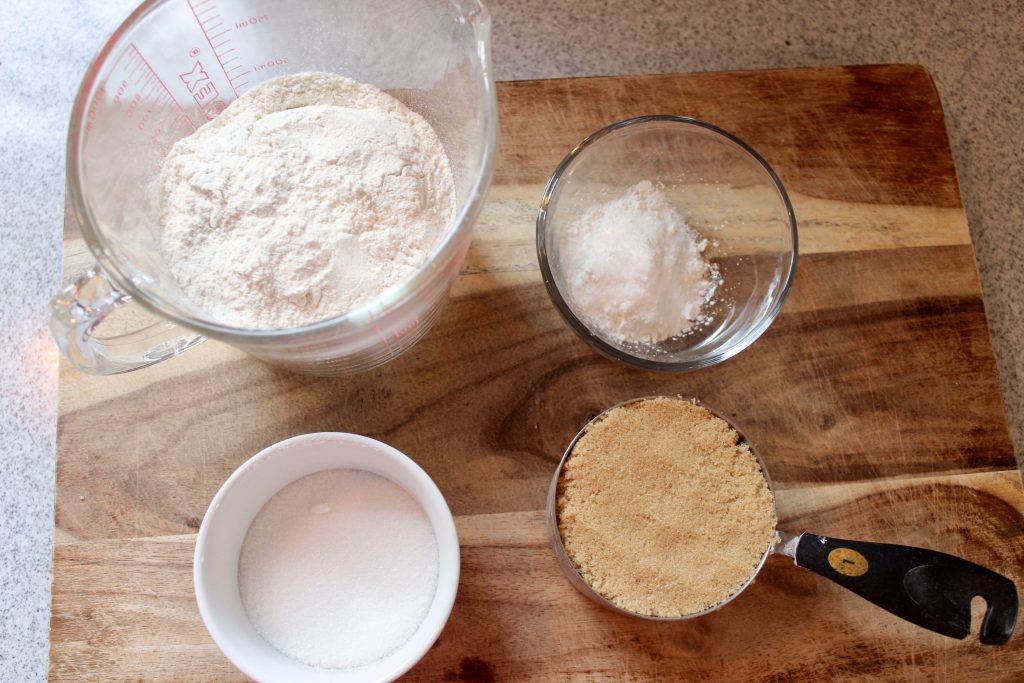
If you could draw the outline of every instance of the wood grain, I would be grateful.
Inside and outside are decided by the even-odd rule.
[[[206,505],[226,477],[251,454],[278,440],[307,431],[354,431],[387,441],[420,461],[442,489],[456,515],[541,508],[547,478],[572,435],[591,416],[617,402],[639,395],[660,393],[694,395],[730,413],[771,460],[775,479],[796,484],[892,477],[911,474],[1012,468],[1015,463],[1002,418],[1000,393],[969,247],[946,247],[816,255],[803,257],[791,307],[751,350],[713,370],[681,376],[639,372],[612,364],[583,348],[559,319],[538,280],[456,295],[437,326],[416,348],[382,369],[351,378],[314,379],[276,370],[238,355],[217,363],[203,362],[154,384],[128,385],[96,402],[62,413],[58,439],[80,438],[81,456],[60,462],[57,486],[68,495],[57,508],[57,526],[77,539],[130,537],[195,530]],[[114,389],[104,378],[66,377],[71,382]],[[94,430],[94,424],[118,424],[118,430]],[[122,451],[125,441],[133,447],[116,458],[102,455]]]
[[[412,680],[621,680],[624,671],[633,679],[677,680],[681,671],[689,677],[810,681],[837,675],[847,680],[942,678],[960,656],[955,672],[988,680],[1013,680],[1024,646],[1016,639],[1005,649],[980,648],[975,635],[962,642],[923,632],[781,558],[771,557],[761,577],[742,597],[705,619],[675,624],[656,624],[609,614],[576,592],[563,577],[550,551],[542,512],[469,515],[456,520],[462,547],[462,573],[456,610],[437,645],[408,677]],[[55,588],[79,598],[54,615],[55,624],[65,631],[90,633],[89,639],[54,652],[53,677],[95,680],[137,676],[156,681],[180,681],[182,653],[188,651],[195,671],[218,680],[245,680],[211,650],[191,597],[191,557],[194,535],[61,544],[58,557],[66,568]],[[1014,576],[1024,561],[1024,541],[1019,522],[1024,509],[1016,473],[1003,472],[920,479],[909,485],[896,481],[874,482],[851,492],[847,486],[826,487],[779,494],[781,528],[797,531],[809,528],[872,537],[880,541],[924,544],[968,557]],[[772,637],[764,637],[765,620],[771,618]],[[137,634],[140,617],[152,627]],[[83,660],[90,662],[90,669],[74,669]],[[825,662],[813,652],[829,651]]]
[[[245,680],[213,647],[194,607],[190,568],[194,535],[212,495],[233,470],[256,451],[287,436],[314,431],[351,431],[379,438],[410,454],[435,479],[456,515],[463,548],[463,576],[455,611],[438,644],[409,675],[410,680],[798,680],[889,678],[1019,680],[1024,667],[1024,645],[984,648],[918,630],[776,557],[743,597],[707,618],[675,625],[638,622],[602,611],[577,594],[560,573],[548,549],[541,511],[548,481],[567,442],[587,419],[619,400],[659,393],[696,396],[732,416],[759,448],[773,472],[783,528],[933,547],[985,563],[1020,581],[1024,557],[1024,501],[1005,419],[973,254],[935,88],[921,67],[891,66],[500,83],[502,137],[494,187],[482,214],[469,256],[440,321],[419,345],[383,368],[345,379],[320,379],[288,374],[214,342],[142,372],[99,379],[61,368],[51,659],[52,680]],[[588,133],[616,119],[651,112],[687,114],[711,120],[747,139],[773,164],[790,190],[801,229],[801,255],[794,287],[780,318],[750,349],[720,366],[682,376],[640,372],[603,360],[575,338],[551,307],[537,270],[532,223],[542,185],[563,154]],[[70,273],[90,262],[83,243],[73,229],[65,241],[65,266]]]
[[[564,154],[588,134],[616,120],[647,114],[679,114],[709,121],[739,136],[766,157],[791,191],[857,203],[916,205],[957,208],[962,205],[946,134],[943,113],[933,81],[922,67],[911,64],[699,74],[567,79],[502,83],[498,93],[502,117],[500,153],[495,184],[543,184]]]

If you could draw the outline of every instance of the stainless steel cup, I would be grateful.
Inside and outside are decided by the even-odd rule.
[[[971,624],[971,601],[976,596],[982,596],[987,604],[980,635],[981,643],[997,645],[1006,643],[1014,631],[1018,608],[1017,590],[1011,580],[991,570],[958,557],[935,551],[907,546],[839,539],[806,532],[793,534],[777,530],[775,543],[767,547],[747,580],[725,600],[705,610],[677,617],[655,617],[623,609],[595,591],[582,577],[565,550],[558,527],[557,510],[557,489],[562,470],[580,437],[594,424],[618,407],[657,397],[645,397],[624,402],[608,409],[587,423],[569,443],[552,478],[547,497],[546,512],[552,547],[560,566],[572,584],[583,594],[603,607],[628,616],[659,621],[680,621],[699,617],[719,609],[738,597],[754,580],[771,552],[791,557],[796,565],[810,570],[850,590],[901,618],[941,634],[960,639],[969,635]],[[690,399],[730,425],[755,456],[774,499],[775,493],[768,470],[758,451],[746,435],[721,413],[695,399]]]

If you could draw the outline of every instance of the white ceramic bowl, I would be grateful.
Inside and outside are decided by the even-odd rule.
[[[317,683],[343,683],[392,681],[413,667],[437,640],[451,612],[458,585],[460,566],[459,542],[451,513],[438,487],[416,463],[396,449],[368,437],[343,433],[316,433],[294,437],[268,447],[240,466],[228,479],[215,496],[199,529],[194,558],[194,587],[200,614],[211,636],[228,659],[248,676],[260,682]],[[427,615],[415,634],[404,644],[384,658],[355,669],[319,669],[288,658],[270,646],[255,630],[245,614],[238,587],[238,563],[243,540],[255,516],[269,499],[287,485],[307,475],[329,469],[359,469],[385,477],[405,489],[422,506],[431,523],[437,540],[439,561],[438,586]]]

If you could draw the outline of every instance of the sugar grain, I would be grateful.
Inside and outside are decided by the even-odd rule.
[[[239,588],[244,608],[255,629],[276,649],[294,659],[316,667],[342,669],[361,666],[384,657],[410,639],[424,619],[432,603],[438,580],[438,549],[430,521],[421,506],[406,491],[384,477],[358,470],[329,470],[307,476],[282,489],[259,511],[245,538],[239,562]]]

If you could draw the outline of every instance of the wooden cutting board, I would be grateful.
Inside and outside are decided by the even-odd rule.
[[[936,89],[921,66],[884,66],[499,83],[501,142],[494,184],[463,270],[442,319],[421,343],[386,367],[350,378],[316,379],[274,369],[215,341],[141,373],[96,378],[61,367],[50,671],[53,680],[242,681],[208,637],[194,602],[190,569],[195,534],[210,499],[228,475],[253,453],[285,437],[312,431],[350,431],[382,439],[414,457],[437,482],[456,516],[462,545],[462,578],[455,610],[437,644],[407,678],[422,681],[715,679],[816,681],[890,678],[1020,680],[1024,674],[1024,632],[1000,649],[953,640],[911,626],[784,559],[772,556],[759,580],[735,602],[705,618],[677,624],[643,622],[606,612],[577,594],[561,574],[548,548],[541,510],[550,477],[567,442],[588,418],[623,399],[659,393],[696,396],[730,414],[759,446],[775,478],[782,529],[932,547],[988,565],[1020,582],[1024,560],[1024,498],[1007,428],[973,253]],[[790,191],[800,226],[800,259],[794,287],[779,319],[753,347],[720,366],[684,375],[646,373],[613,364],[590,351],[561,323],[542,286],[534,251],[534,217],[542,186],[562,156],[587,134],[612,121],[646,113],[680,113],[711,121],[747,140],[772,163]],[[69,272],[89,259],[73,227],[64,244]]]

